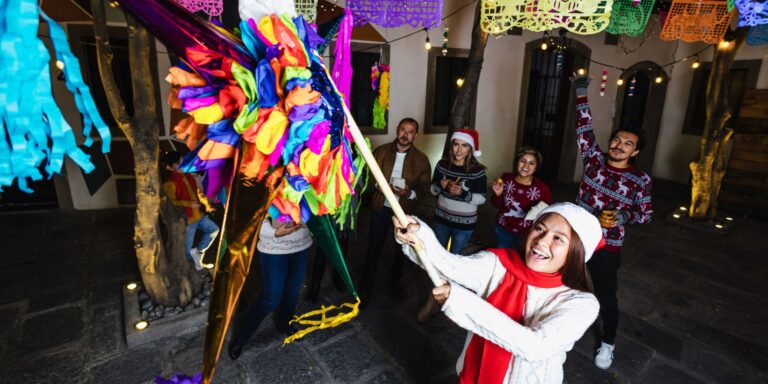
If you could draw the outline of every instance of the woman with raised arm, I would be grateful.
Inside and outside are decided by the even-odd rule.
[[[442,306],[442,310],[452,321],[469,331],[468,340],[457,364],[460,383],[561,383],[563,379],[563,365],[567,353],[598,316],[599,304],[589,288],[585,263],[602,244],[602,232],[597,219],[584,209],[570,203],[558,203],[544,209],[536,215],[532,228],[524,242],[517,248],[491,249],[468,256],[454,255],[443,249],[428,226],[414,217],[406,229],[395,220],[397,241],[401,243],[407,256],[418,263],[416,254],[409,245],[417,244],[424,248],[426,256],[447,283],[432,290],[435,298]]]

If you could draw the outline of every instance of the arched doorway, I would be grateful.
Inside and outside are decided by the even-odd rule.
[[[642,170],[650,174],[652,173],[658,136],[660,128],[667,86],[669,79],[668,74],[659,66],[653,62],[646,61],[635,64],[623,72],[621,76],[623,83],[617,90],[616,109],[613,125],[614,130],[623,127],[629,127],[640,128],[645,132],[646,142],[645,148],[637,156],[636,165]],[[634,89],[630,91],[633,77],[634,81]]]
[[[575,168],[575,163],[569,160],[576,157],[575,131],[572,132],[575,125],[575,98],[572,91],[569,76],[581,68],[587,72],[591,50],[585,45],[573,39],[567,38],[567,48],[562,53],[562,58],[558,59],[559,51],[551,47],[542,50],[543,39],[537,39],[526,43],[524,74],[521,86],[521,97],[518,129],[517,146],[527,145],[535,148],[543,154],[543,161],[536,175],[549,183],[556,180],[571,181]]]

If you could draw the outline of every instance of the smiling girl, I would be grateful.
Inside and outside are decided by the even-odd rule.
[[[552,201],[551,192],[548,185],[534,176],[542,161],[542,157],[538,150],[525,146],[518,149],[514,158],[515,171],[511,173],[504,173],[492,186],[493,193],[492,200],[493,205],[499,209],[496,221],[495,231],[497,248],[514,248],[524,237],[531,226],[532,221],[524,219],[529,209],[542,201],[549,205]]]
[[[484,166],[477,161],[476,157],[481,155],[479,148],[479,137],[477,131],[464,129],[455,131],[452,135],[452,146],[449,156],[439,161],[434,172],[430,189],[431,193],[438,197],[435,210],[433,226],[435,234],[440,244],[444,247],[448,247],[450,239],[450,253],[461,254],[472,234],[477,223],[478,213],[478,206],[486,202],[487,180]],[[426,322],[439,308],[430,294],[426,302],[417,314],[417,321]]]
[[[561,383],[563,379],[563,365],[567,353],[597,317],[599,309],[598,301],[588,287],[585,263],[602,243],[602,232],[597,219],[587,211],[571,203],[558,203],[546,208],[539,213],[524,243],[517,248],[493,249],[463,257],[449,253],[440,246],[431,229],[414,217],[405,231],[395,219],[395,236],[401,244],[410,245],[420,243],[433,266],[449,283],[433,289],[434,298],[443,305],[442,310],[452,321],[469,331],[467,342],[457,364],[460,383]],[[404,251],[408,257],[418,263],[415,253],[410,246],[403,246]]]

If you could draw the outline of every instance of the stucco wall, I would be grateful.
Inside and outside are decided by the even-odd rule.
[[[480,146],[484,155],[479,159],[488,167],[489,179],[512,169],[511,156],[518,144],[518,125],[521,93],[520,85],[524,75],[525,46],[528,42],[540,39],[543,34],[525,31],[522,36],[490,37],[485,52],[485,59],[479,86],[475,125],[480,134]],[[689,61],[665,68],[670,77],[652,174],[656,177],[683,182],[689,180],[687,164],[695,155],[698,149],[699,137],[687,135],[681,133],[693,72]],[[424,48],[425,33],[421,32],[415,35],[393,43],[390,48],[391,80],[390,86],[391,98],[387,135],[369,136],[375,146],[393,140],[397,122],[404,117],[412,117],[424,124],[428,54]],[[625,54],[620,47],[604,44],[604,34],[584,36],[568,35],[591,48],[591,59],[627,68],[640,61],[651,61],[662,65],[689,55],[706,45],[699,43],[671,42],[658,40],[659,28],[657,17],[652,16],[651,22],[655,23],[652,37],[633,53]],[[617,95],[616,79],[621,73],[611,68],[605,96],[599,96],[599,80],[603,65],[593,64],[589,67],[589,75],[595,77],[589,95],[594,118],[593,123],[598,142],[605,145],[612,127]],[[79,171],[67,161],[67,179],[72,196],[72,203],[75,209],[93,209],[117,206],[114,177],[92,197],[88,192]],[[469,6],[447,20],[450,47],[469,49],[474,6]],[[80,120],[71,97],[64,88],[64,82],[54,82],[53,92],[67,119],[76,131],[80,130]],[[433,166],[439,159],[446,134],[422,134],[417,137],[416,145],[428,155]],[[756,47],[745,45],[738,54],[737,59],[768,59],[768,46]],[[168,87],[162,80],[170,63],[166,55],[158,55],[161,100],[165,99]],[[381,35],[391,40],[414,31],[410,26],[386,30],[376,27]],[[763,60],[758,80],[758,88],[768,88],[768,60]],[[446,0],[443,8],[445,16],[466,4],[466,0]],[[435,48],[439,49],[442,39],[442,27],[428,32]],[[577,163],[572,179],[579,180],[582,171],[579,159],[575,156],[560,160]],[[163,105],[163,121],[168,125],[169,111],[167,105]],[[638,38],[627,43],[628,48],[634,48],[641,42]],[[702,61],[711,60],[711,49],[701,56]],[[110,14],[110,21],[119,22],[119,14]],[[158,41],[157,51],[167,51]]]

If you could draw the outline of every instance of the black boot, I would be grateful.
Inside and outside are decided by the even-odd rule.
[[[230,345],[228,351],[229,355],[232,360],[237,360],[240,356],[243,350],[244,346],[245,345],[236,341],[233,341]]]

